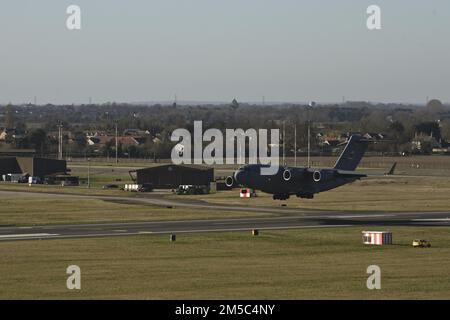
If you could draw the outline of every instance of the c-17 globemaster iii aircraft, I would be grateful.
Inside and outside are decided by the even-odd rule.
[[[354,172],[360,162],[368,146],[369,140],[357,134],[351,136],[333,169],[314,169],[306,167],[292,167],[280,166],[276,175],[261,175],[261,168],[268,165],[254,164],[247,165],[239,169],[231,176],[227,177],[226,183],[229,187],[238,185],[262,191],[273,195],[273,199],[277,200],[286,200],[292,195],[302,198],[312,199],[316,193],[327,191],[355,181],[367,176],[368,175]]]

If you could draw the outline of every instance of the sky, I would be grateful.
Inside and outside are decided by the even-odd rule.
[[[343,99],[382,102],[424,103],[427,96],[450,103],[450,0],[339,0],[121,0],[0,0],[0,103],[29,103],[36,95],[38,104],[51,103],[101,103],[109,101],[123,102],[172,101],[176,95],[179,101],[199,101],[228,102],[234,98],[243,102],[261,102],[264,96],[266,102],[339,102]],[[73,4],[81,7],[81,30],[66,29],[67,7]],[[381,30],[367,30],[367,7],[373,3],[381,8]]]

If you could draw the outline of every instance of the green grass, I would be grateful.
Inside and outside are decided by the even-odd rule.
[[[61,224],[93,223],[144,221],[178,220],[197,219],[230,218],[260,216],[258,217],[269,216],[269,214],[251,212],[225,211],[220,211],[192,208],[170,208],[142,203],[119,199],[116,201],[91,198],[84,198],[78,199],[71,197],[61,197],[55,198],[51,196],[42,196],[38,195],[26,195],[18,197],[0,197],[0,226],[16,225],[19,226]]]
[[[125,192],[121,190],[108,189],[104,190],[99,187],[94,187],[88,188],[85,186],[76,186],[64,187],[57,185],[33,185],[23,184],[4,182],[0,182],[0,191],[16,191],[38,193],[51,193],[66,194],[85,195],[108,196],[135,197],[136,193],[129,192]]]
[[[21,191],[32,191],[37,193],[3,194],[0,200],[0,225],[17,225],[96,222],[112,222],[218,218],[237,217],[264,216],[261,212],[247,212],[209,210],[192,208],[176,208],[170,209],[141,203],[133,201],[137,194],[118,190],[103,190],[98,188],[66,187],[35,185],[30,187],[25,184],[0,183],[0,190]],[[180,201],[200,200],[211,203],[244,206],[258,206],[279,208],[283,203],[290,209],[370,212],[417,211],[448,211],[450,207],[450,178],[444,177],[428,177],[426,178],[391,178],[369,179],[361,181],[319,194],[312,200],[293,198],[282,202],[272,200],[271,195],[260,193],[257,198],[245,199],[239,198],[239,189],[207,195],[189,196],[179,196],[170,194],[157,196]],[[105,201],[87,197],[77,199],[72,197],[55,197],[47,192],[55,193],[85,195],[126,197],[130,200]]]
[[[121,168],[99,168],[91,167],[89,176],[90,178],[90,183],[92,187],[101,187],[107,184],[116,184],[123,187],[125,183],[126,184],[133,183],[128,171]],[[71,175],[77,176],[83,180],[87,180],[88,175],[87,168],[75,167],[77,168],[72,168]]]
[[[180,234],[176,243],[170,243],[167,236],[143,236],[39,241],[5,242],[0,243],[2,258],[0,262],[0,299],[233,299],[450,299],[450,229],[444,228],[392,227],[395,245],[380,247],[365,246],[361,244],[361,228],[304,229],[285,231],[263,231],[259,237],[253,237],[248,233]],[[66,267],[72,264],[80,265],[82,275],[82,291],[70,291],[66,289]],[[366,289],[367,267],[373,264],[380,266],[382,290],[370,290]],[[433,248],[425,249],[415,249],[410,246],[411,241],[416,237],[429,239]]]

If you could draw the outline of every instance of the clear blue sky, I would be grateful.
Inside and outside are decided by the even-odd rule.
[[[115,101],[148,101],[171,100],[176,92],[179,100],[214,101],[231,101],[234,96],[241,101],[261,101],[263,94],[267,101],[340,101],[343,95],[349,100],[424,102],[427,95],[450,102],[450,0],[342,0],[338,1],[312,0],[97,0],[2,0],[0,4],[0,103],[33,101],[35,95],[40,103],[85,103],[91,96],[94,102]],[[66,26],[66,7],[75,3],[82,8],[82,31],[67,31]],[[382,31],[369,31],[366,27],[366,7],[375,3],[382,8]]]

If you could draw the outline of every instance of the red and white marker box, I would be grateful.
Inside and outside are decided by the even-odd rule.
[[[392,232],[388,231],[362,231],[363,239],[363,243],[367,245],[391,245],[392,243]]]
[[[247,198],[256,197],[256,191],[249,188],[242,188],[240,191],[240,197],[243,198]]]

